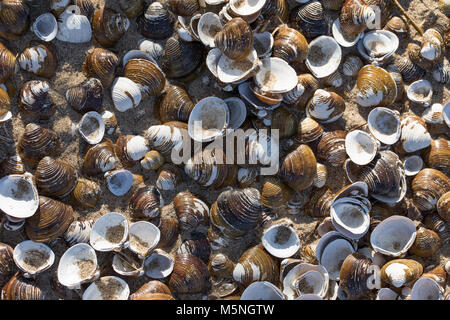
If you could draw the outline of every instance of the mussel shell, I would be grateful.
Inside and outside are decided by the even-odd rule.
[[[41,77],[50,78],[55,75],[58,64],[58,60],[56,52],[56,47],[51,43],[42,43],[38,42],[36,45],[26,48],[22,53],[17,59],[21,68],[26,71],[31,72]]]
[[[168,78],[182,78],[194,72],[203,60],[203,46],[198,42],[185,42],[171,36],[166,42],[161,59],[161,66]]]
[[[249,55],[253,48],[253,34],[251,29],[247,22],[241,18],[237,17],[232,19],[223,26],[222,30],[218,32],[215,36],[214,42],[217,48],[224,54],[231,59],[236,60],[243,60]]]
[[[25,1],[21,0],[3,0],[1,4],[0,19],[0,37],[9,40],[18,40],[27,32],[29,28],[30,22],[29,8]]]
[[[1,300],[45,300],[45,295],[43,291],[38,287],[37,287],[35,282],[27,279],[18,273],[14,275],[2,289],[1,294]]]
[[[16,56],[8,49],[1,43],[0,44],[0,64],[3,68],[0,68],[0,83],[5,83],[17,70]]]
[[[177,239],[179,233],[178,228],[178,220],[170,217],[163,217],[159,219],[158,227],[160,230],[161,235],[160,236],[160,240],[158,244],[158,248],[163,248],[170,247],[174,244]]]
[[[19,107],[21,111],[27,114],[34,115],[39,119],[44,120],[49,119],[56,111],[56,107],[53,103],[49,94],[50,87],[48,81],[32,80],[23,84],[20,93]]]
[[[300,32],[296,30],[283,25],[276,32],[274,37],[273,52],[272,56],[281,58],[289,63],[297,62],[301,63],[305,60],[308,53],[308,44],[306,39]]]
[[[0,243],[0,285],[3,285],[5,279],[6,281],[6,277],[11,275],[16,269],[16,266],[13,257],[13,248],[10,246],[6,244],[2,243]]]
[[[435,208],[438,201],[441,196],[450,190],[450,180],[445,174],[438,170],[429,168],[421,170],[414,178],[411,185],[413,196],[413,200],[418,209],[422,211],[427,211],[431,210]]]
[[[174,25],[175,19],[172,13],[168,10],[159,2],[154,2],[149,6],[143,14],[139,16],[136,20],[138,27],[139,32],[146,38],[157,40],[161,40],[169,38],[173,33],[174,29]]]
[[[346,132],[339,130],[334,131],[323,133],[323,134],[317,146],[317,155],[320,160],[325,161],[329,163],[333,166],[339,166],[343,164],[347,156],[345,149],[345,142]]]
[[[441,240],[438,234],[431,230],[426,228],[420,227],[416,233],[416,237],[415,241],[409,251],[410,253],[424,258],[431,257],[441,246]]]
[[[381,270],[381,280],[386,283],[393,285],[395,287],[399,287],[410,284],[417,280],[423,272],[423,266],[418,262],[414,260],[410,259],[395,259],[390,261],[383,266]]]
[[[101,195],[101,189],[99,184],[95,181],[84,178],[79,178],[75,187],[70,195],[70,199],[72,204],[78,207],[85,208],[95,208],[96,205]]]
[[[164,204],[162,197],[159,191],[156,187],[152,186],[147,186],[138,189],[132,194],[129,201],[132,212],[132,217],[136,219],[143,218],[154,218],[160,216],[161,209]]]
[[[174,268],[169,280],[168,285],[172,292],[177,293],[175,294],[198,293],[205,292],[210,286],[209,280],[210,278],[209,272],[206,264],[200,258],[188,253],[183,254],[177,254],[174,261]]]
[[[123,72],[123,76],[133,81],[140,86],[142,91],[146,93],[148,96],[152,96],[160,94],[164,88],[165,84],[165,77],[162,71],[153,63],[147,60],[143,59],[131,59],[125,66]]]
[[[352,300],[363,298],[367,298],[370,291],[369,287],[370,281],[369,277],[372,276],[371,268],[372,264],[370,260],[366,258],[362,255],[357,253],[353,253],[346,258],[343,263],[340,272],[340,280],[339,287],[343,292],[346,298]]]
[[[201,259],[203,262],[208,263],[211,251],[211,248],[209,242],[206,238],[202,238],[197,240],[192,239],[186,240],[181,244],[178,250],[178,254],[190,253],[191,254]]]
[[[103,96],[103,86],[100,80],[96,78],[88,79],[80,85],[71,88],[66,91],[66,99],[69,105],[75,110],[83,114],[90,111],[101,112],[102,108]]]
[[[59,197],[63,197],[67,195],[75,188],[78,179],[78,175],[74,167],[67,162],[57,159],[53,159],[50,157],[44,157],[39,163],[36,169],[35,176],[36,184],[40,193],[44,195]]]
[[[132,294],[129,296],[130,300],[144,300],[143,297],[145,297],[151,294],[160,294],[171,295],[171,292],[169,288],[164,283],[157,280],[151,280],[143,285]]]
[[[173,201],[174,209],[179,221],[179,227],[182,232],[192,232],[196,230],[201,230],[201,228],[209,226],[209,209],[206,203],[205,203],[199,198],[188,191],[184,191],[176,195]]]
[[[24,160],[29,162],[33,164],[36,163],[46,156],[56,156],[59,151],[61,143],[60,139],[56,133],[53,130],[44,128],[34,123],[29,123],[25,128],[25,132],[19,140],[18,147],[18,153]]]
[[[38,242],[48,242],[57,238],[64,234],[73,220],[73,210],[71,206],[67,205],[62,202],[41,196],[39,198],[39,209],[34,215],[26,220],[25,229],[27,236],[32,240]]]
[[[115,77],[115,71],[119,64],[119,60],[116,54],[106,49],[100,48],[93,48],[86,56],[82,67],[84,73],[89,77],[98,78],[101,82],[104,88],[109,88],[111,85]]]
[[[90,176],[94,176],[115,169],[119,161],[116,156],[114,152],[114,146],[111,141],[107,141],[96,145],[89,149],[85,156],[83,160],[82,171],[84,175]]]
[[[432,168],[440,171],[448,175],[450,174],[450,144],[448,140],[440,138],[442,139],[436,139],[431,142],[431,146],[428,152],[427,152],[424,160],[427,162],[428,166]]]
[[[20,156],[16,155],[6,158],[0,165],[0,177],[5,175],[18,174],[24,174],[26,170],[23,162]]]
[[[297,7],[292,10],[290,14],[290,22],[294,27],[308,38],[314,38],[318,36],[327,34],[329,29],[326,16],[325,16],[323,8],[322,3],[318,1],[313,1],[302,6]]]
[[[165,92],[164,96],[161,100],[159,106],[159,117],[162,123],[170,121],[179,121],[186,122],[189,120],[189,116],[194,107],[194,104],[185,89],[179,86],[171,85]]]
[[[317,171],[317,162],[313,152],[309,146],[305,145],[300,145],[298,148],[286,156],[280,169],[279,174],[284,182],[296,191],[301,191],[306,189],[312,185]]]
[[[109,47],[113,46],[118,42],[128,29],[130,23],[127,17],[121,14],[110,8],[100,8],[95,11],[93,16],[92,23],[93,34],[98,43],[105,47]]]

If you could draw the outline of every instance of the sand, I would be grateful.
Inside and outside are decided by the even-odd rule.
[[[26,125],[31,122],[36,122],[45,127],[53,129],[60,136],[62,143],[60,158],[74,165],[79,170],[82,164],[81,160],[88,146],[76,132],[75,128],[82,116],[67,105],[65,98],[66,90],[83,82],[86,78],[81,70],[86,51],[97,46],[94,42],[82,44],[72,44],[61,42],[56,39],[52,42],[56,45],[59,62],[56,75],[49,80],[51,88],[51,96],[56,106],[56,114],[46,121],[38,121],[19,112],[17,94],[12,98],[13,128],[12,135],[16,143],[22,134]],[[105,137],[114,141],[122,134],[142,135],[149,126],[160,123],[154,113],[154,98],[147,98],[134,110],[123,113],[114,110],[109,91],[105,91],[104,109],[115,112],[119,126],[114,135]],[[355,102],[355,78],[346,78],[343,85],[338,91],[346,100],[346,108],[343,118],[334,123],[323,126],[326,131],[339,129],[348,130],[363,125],[371,108],[358,107]],[[46,294],[49,299],[80,299],[73,291],[67,290],[57,283],[55,275],[59,259],[68,247],[63,240],[58,239],[49,244],[56,256],[54,265],[37,278],[37,284]],[[116,197],[109,192],[104,180],[100,180],[101,188],[101,196],[96,208],[84,210],[74,208],[76,217],[95,219],[110,211],[117,211],[130,218],[128,203],[132,190],[122,197]],[[431,27],[441,14],[437,8],[437,0],[400,0],[414,19],[425,29]],[[188,84],[188,92],[194,103],[208,96],[228,97],[230,94],[223,92],[215,83],[211,75],[203,65],[198,77]],[[166,205],[163,209],[162,215],[174,215],[171,202],[177,193],[189,189],[192,193],[201,194],[211,206],[221,191],[202,188],[190,181],[183,172],[183,183],[172,192],[162,191]],[[317,242],[318,238],[313,232],[319,221],[301,212],[297,215],[290,216],[303,248]],[[235,263],[243,252],[260,241],[261,229],[247,234],[224,251]],[[121,58],[127,51],[138,47],[138,40],[143,37],[136,31],[136,25],[133,20],[127,33],[111,50]],[[329,176],[326,186],[334,192],[349,183],[344,176],[342,168],[327,166]],[[434,91],[432,102],[445,104],[449,99],[449,88],[434,81],[429,73],[425,78],[431,81]],[[443,264],[450,258],[450,247],[446,246],[441,248],[431,259],[419,259],[425,266]],[[20,41],[2,41],[9,49],[16,53],[22,52],[30,41],[37,38],[29,31]],[[13,246],[27,238],[23,229],[16,232],[3,231],[0,235],[0,241]],[[112,254],[97,252],[102,276],[116,275],[111,268]],[[406,99],[402,102],[396,103],[391,107],[404,115],[409,114],[421,114],[424,110],[420,107],[411,107]],[[21,69],[16,75],[13,82],[17,92],[25,81],[40,78]],[[133,173],[143,175],[145,184],[155,184],[156,178],[155,172],[145,170],[138,165],[130,169]],[[145,276],[138,278],[127,278],[131,293],[150,279]],[[177,298],[190,299],[214,298],[214,291],[203,294],[182,295]],[[33,9],[32,18],[37,17],[40,13],[48,11],[48,4],[43,4]],[[177,241],[172,247],[163,249],[171,254],[175,253],[183,240],[179,236]],[[402,41],[396,54],[404,55],[408,41]],[[409,33],[413,40],[418,40],[418,33],[410,26]],[[107,5],[119,10],[117,1],[107,1]],[[279,219],[287,216],[286,209],[279,212]],[[93,0],[99,5],[103,5],[106,0]],[[34,168],[27,165],[27,170],[34,173]],[[351,51],[343,48],[343,55]],[[254,186],[260,189],[260,181]],[[295,111],[299,117],[304,113]],[[9,148],[8,152],[13,153],[13,148]],[[301,257],[300,251],[295,257]],[[412,197],[409,190],[407,197]],[[34,1],[44,3],[48,1]],[[69,204],[68,199],[63,200]],[[120,68],[117,74],[121,74]],[[0,150],[5,149],[3,145]]]

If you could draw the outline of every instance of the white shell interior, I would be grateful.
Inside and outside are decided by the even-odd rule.
[[[115,254],[113,258],[112,265],[113,270],[117,273],[124,276],[137,277],[141,276],[145,273],[144,272],[143,268],[144,260],[141,260],[141,264],[138,269],[134,266],[130,266],[130,264],[123,259],[120,254]]]
[[[379,224],[375,228],[372,232],[370,238],[370,242],[374,250],[385,255],[395,257],[399,257],[403,255],[407,252],[414,242],[416,237],[416,226],[412,220],[406,217],[394,215],[385,219]]]
[[[333,202],[330,209],[330,214],[333,224],[338,232],[340,232],[345,236],[351,239],[359,239],[367,233],[370,225],[370,217],[369,213],[371,208],[370,202],[364,198],[359,198],[343,197]]]
[[[430,105],[431,100],[433,93],[433,91],[431,83],[427,80],[418,80],[410,84],[407,90],[407,96],[409,100],[419,105],[426,107]]]
[[[343,47],[352,47],[361,39],[364,34],[364,32],[362,32],[356,36],[354,40],[350,41],[344,38],[340,24],[339,18],[338,18],[333,22],[332,26],[332,30],[333,38]]]
[[[23,271],[31,275],[37,274],[46,270],[52,266],[54,262],[55,256],[54,252],[46,245],[42,243],[38,243],[31,240],[26,240],[16,245],[13,252],[13,258],[17,266]],[[39,265],[31,266],[27,263],[27,259],[32,258],[32,256],[37,254],[47,258],[39,261]]]
[[[290,301],[298,296],[309,294],[314,294],[320,296],[321,298],[325,297],[328,291],[329,285],[329,276],[327,270],[321,265],[314,265],[306,263],[300,263],[293,267],[287,274],[283,280],[283,292]],[[304,292],[297,290],[296,284],[296,280],[301,277],[304,278],[300,281],[303,283],[309,285],[313,292]]]
[[[415,282],[411,292],[411,300],[442,300],[443,296],[442,290],[438,283],[434,279],[422,277]]]
[[[118,111],[123,112],[138,106],[142,98],[141,90],[138,84],[129,79],[125,77],[118,77],[114,82],[111,87],[111,96],[115,107]]]
[[[9,216],[15,218],[22,219],[30,217],[35,214],[36,210],[38,209],[39,203],[38,192],[32,180],[32,175],[30,174],[21,175],[13,174],[4,177],[0,179],[0,210],[7,214]]]
[[[129,171],[125,169],[120,170],[108,171],[105,175],[108,189],[116,196],[122,196],[126,194],[130,189],[133,183],[133,174]]]
[[[442,115],[446,124],[450,129],[450,102],[447,102],[443,109]]]
[[[430,107],[426,108],[424,112],[422,114],[422,119],[424,119],[426,123],[435,124],[440,124],[444,122],[443,114],[442,113],[444,108],[442,104],[438,103],[433,103]]]
[[[345,149],[348,155],[353,162],[359,165],[364,165],[370,163],[374,158],[377,152],[377,145],[376,141],[372,137],[372,136],[365,132],[360,130],[353,130],[346,135],[345,142]]]
[[[145,274],[149,277],[155,279],[161,279],[165,278],[171,274],[173,270],[174,264],[172,257],[162,251],[158,251],[153,253],[145,260],[144,265]]]
[[[90,243],[95,250],[102,251],[112,251],[113,249],[120,248],[128,238],[128,223],[126,219],[122,214],[115,212],[110,212],[100,217],[94,224],[91,231],[90,238]],[[106,239],[106,234],[108,229],[117,226],[122,225],[124,229],[124,233],[123,237],[120,242],[116,243],[112,243]]]
[[[368,126],[371,133],[381,142],[388,145],[391,145],[395,143],[400,139],[401,133],[401,125],[399,116],[394,112],[387,108],[381,107],[377,107],[372,110],[369,114],[368,119]]]
[[[153,224],[149,222],[145,221],[139,221],[132,224],[129,228],[129,232],[130,240],[129,249],[138,254],[144,256],[158,244],[160,239],[160,230]],[[145,252],[142,252],[131,240],[133,236],[139,238],[143,243],[147,243]]]
[[[236,97],[225,98],[224,100],[228,107],[230,114],[229,127],[234,130],[238,129],[244,122],[246,118],[247,114],[247,110],[245,104],[240,98]]]
[[[81,136],[87,143],[92,144],[97,144],[101,142],[104,136],[105,130],[105,126],[104,121],[101,115],[95,111],[91,111],[84,114],[78,126],[78,130]]]
[[[366,33],[364,36],[358,43],[358,50],[362,57],[367,60],[374,63],[381,63],[385,61],[395,53],[398,48],[399,44],[399,40],[397,36],[392,32],[385,30],[376,30]]]
[[[258,66],[258,61],[256,50],[253,49],[251,53],[244,59],[239,61],[233,60],[222,54],[219,59],[217,66],[217,73],[219,80],[225,83],[231,83],[239,81],[245,78],[252,71]]]
[[[224,134],[229,124],[230,112],[224,100],[216,97],[208,97],[199,101],[195,106],[190,115],[188,123],[188,132],[191,138],[197,141],[204,142],[211,141]]]
[[[396,292],[389,288],[382,288],[378,291],[377,295],[376,300],[396,300],[398,296],[398,295]]]
[[[273,47],[274,39],[271,33],[267,32],[264,32],[260,33],[255,33],[253,34],[254,42],[253,44],[259,58],[264,58],[270,56]]]
[[[121,286],[119,288],[115,294],[113,300],[128,300],[129,294],[130,294],[130,290],[128,285],[125,281],[118,277],[112,276],[106,276],[108,277],[103,277],[93,283],[87,288],[83,294],[82,299],[85,300],[109,300],[104,298],[112,293],[103,293],[102,290],[107,290],[97,285],[97,282],[104,280],[114,281]]]
[[[90,279],[96,271],[97,267],[97,258],[96,254],[94,250],[91,246],[87,244],[81,243],[82,244],[77,244],[71,247],[64,253],[59,262],[57,273],[58,281],[63,285],[69,287],[75,287],[85,281]],[[92,261],[94,265],[92,274],[86,275],[88,276],[84,278],[80,277],[78,263],[84,260]]]
[[[299,250],[300,246],[300,242],[299,238],[294,229],[289,226],[278,224],[271,227],[264,232],[262,239],[262,243],[266,250],[272,255],[279,258],[287,258],[292,256]]]
[[[58,30],[58,24],[56,19],[54,15],[50,13],[45,13],[37,17],[33,25],[33,30],[36,36],[40,39],[47,42],[52,41],[56,37]]]
[[[422,169],[423,165],[423,161],[421,157],[417,155],[413,155],[405,158],[403,165],[404,165],[404,170],[406,175],[409,176],[413,176],[415,175]]]
[[[215,47],[214,38],[217,33],[222,29],[222,24],[218,15],[211,12],[207,12],[200,17],[198,24],[197,32],[200,39],[203,44],[212,48]]]
[[[285,300],[284,296],[280,289],[271,283],[267,281],[257,281],[250,284],[243,292],[240,300]]]
[[[254,81],[261,91],[275,93],[284,93],[294,89],[298,82],[298,80],[296,72],[287,62],[282,59],[274,57],[275,58],[268,58],[261,60],[262,64],[259,71],[255,76]]]
[[[257,13],[262,9],[266,2],[266,0],[230,0],[229,5],[230,5],[230,9],[236,14],[242,16],[249,16]]]
[[[310,42],[308,55],[306,59],[306,65],[316,78],[323,78],[328,76],[334,73],[338,68],[342,58],[342,52],[341,48],[334,38],[327,36],[319,36]]]

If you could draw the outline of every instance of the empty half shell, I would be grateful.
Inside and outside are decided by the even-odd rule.
[[[54,253],[47,245],[29,240],[20,243],[15,247],[13,252],[14,260],[19,269],[23,271],[25,277],[32,277],[48,269],[53,265],[55,257]]]
[[[100,114],[94,111],[90,111],[85,114],[78,125],[78,130],[82,138],[88,143],[93,145],[101,142],[103,138],[105,131],[105,125],[103,119]]]

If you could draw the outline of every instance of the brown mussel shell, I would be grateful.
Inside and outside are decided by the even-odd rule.
[[[157,151],[156,150],[152,150],[148,152],[147,152],[143,159],[140,161],[141,165],[144,169],[151,170],[157,170],[163,165],[165,161],[163,156]]]
[[[116,54],[106,49],[100,48],[95,48],[88,52],[83,63],[83,71],[86,75],[88,77],[98,78],[106,89],[110,87],[115,77],[115,71],[119,64],[119,60]]]
[[[290,199],[292,197],[293,191],[276,177],[266,177],[263,184],[261,192],[261,202],[264,207],[271,208],[277,208],[282,206],[286,204]]]
[[[69,105],[76,111],[83,114],[90,111],[95,111],[100,113],[102,109],[103,97],[103,86],[100,80],[96,78],[89,78],[81,84],[77,86],[71,88],[66,91],[66,99]]]
[[[158,244],[158,248],[164,248],[171,247],[176,241],[179,233],[178,228],[178,220],[170,217],[161,217],[157,226],[161,233],[160,240]]]
[[[193,255],[201,259],[203,262],[208,263],[211,252],[211,248],[208,239],[204,238],[202,238],[197,240],[191,239],[183,241],[178,250],[178,254],[183,254],[188,253]]]
[[[126,32],[129,26],[129,21],[127,17],[121,14],[110,8],[98,8],[94,13],[92,21],[93,37],[104,47],[111,47],[115,45],[121,38]]]
[[[36,42],[36,45],[31,44],[31,46],[25,49],[22,53],[17,59],[21,68],[26,71],[34,73],[38,76],[46,78],[50,78],[54,76],[56,72],[58,65],[57,51],[55,46],[51,43]]]
[[[414,81],[421,79],[425,77],[426,71],[406,57],[398,57],[394,60],[392,70],[399,72],[402,76],[403,80],[407,85]]]
[[[235,265],[225,254],[219,253],[212,256],[208,264],[208,268],[210,272],[211,276],[218,278],[231,278]]]
[[[340,281],[339,286],[346,298],[350,300],[354,300],[358,299],[367,298],[370,292],[368,286],[370,283],[370,277],[374,274],[371,271],[372,262],[364,256],[358,253],[354,253],[346,257],[343,263],[340,270]]]
[[[132,211],[132,218],[136,219],[151,218],[157,218],[160,214],[163,203],[160,192],[156,187],[152,186],[146,186],[138,189],[132,194],[129,201],[130,207]]]
[[[17,71],[17,67],[16,56],[8,49],[1,43],[0,44],[0,67],[1,65],[0,72],[0,83],[4,83]]]
[[[424,159],[428,165],[428,166],[432,168],[440,171],[444,173],[448,176],[450,173],[450,145],[449,140],[440,138],[441,139],[436,139],[431,142],[430,148],[426,155]]]
[[[438,201],[437,206],[437,211],[440,217],[445,220],[448,221],[450,221],[450,191],[442,195]]]
[[[36,80],[32,80],[23,84],[20,93],[19,106],[20,110],[26,114],[35,115],[38,119],[43,120],[49,119],[56,111],[56,107],[52,101],[49,92],[50,86],[47,81]]]
[[[24,0],[1,0],[0,21],[0,37],[9,40],[18,40],[28,31],[30,23],[29,7]]]
[[[159,281],[155,280],[151,280],[143,285],[132,294],[129,296],[130,300],[144,300],[140,298],[142,297],[151,294],[160,294],[171,295],[171,292],[169,288],[163,283]]]
[[[162,69],[169,79],[186,77],[195,71],[203,61],[203,46],[198,42],[185,42],[179,39],[180,38],[171,37],[166,42],[161,59],[161,65]]]
[[[29,123],[25,128],[25,132],[19,140],[18,147],[18,152],[21,157],[26,161],[34,164],[38,162],[46,156],[55,156],[58,154],[61,144],[60,138],[58,136],[53,130],[45,128],[33,123]]]
[[[137,17],[138,16],[143,12],[144,8],[145,0],[118,0],[119,5],[122,11],[126,14],[128,18],[132,19]]]
[[[292,28],[287,27],[286,25],[282,25],[276,32],[274,37],[273,52],[272,56],[280,58],[284,60],[290,64],[294,62],[302,63],[306,59],[308,52],[308,44],[306,39],[301,33],[296,30]]]
[[[177,121],[188,122],[189,118],[191,112],[194,107],[194,104],[185,89],[179,86],[171,85],[166,91],[159,104],[159,118],[161,121],[163,123],[171,121]]]
[[[429,168],[421,170],[414,178],[411,184],[412,191],[413,195],[413,200],[418,209],[422,211],[427,211],[435,209],[438,201],[441,196],[450,190],[450,180],[445,174],[438,170]]]
[[[215,35],[214,42],[217,48],[224,54],[229,58],[233,60],[243,60],[249,55],[253,48],[253,36],[252,29],[246,21],[239,17],[234,18],[225,24],[221,30]]]
[[[6,244],[2,243],[0,243],[0,285],[3,285],[7,277],[13,274],[16,269],[16,265],[13,258],[13,248],[10,246]]]
[[[298,127],[297,134],[294,138],[294,141],[299,144],[309,143],[317,140],[321,137],[323,133],[323,129],[319,123],[309,117],[306,117],[299,121]]]
[[[206,203],[205,203],[199,198],[188,191],[183,191],[176,195],[173,201],[174,209],[179,221],[179,225],[180,231],[185,232],[192,232],[209,226],[209,209]]]
[[[425,215],[424,220],[424,225],[428,228],[436,232],[440,237],[443,244],[446,245],[450,242],[450,227],[448,223],[437,214],[433,213]]]
[[[394,264],[401,264],[407,266],[404,269],[404,284],[407,285],[412,283],[416,281],[420,277],[423,272],[423,268],[422,264],[414,260],[410,259],[395,259],[390,261],[383,266],[381,270],[381,280],[386,283],[391,284],[393,281],[386,272],[386,270],[390,265]]]
[[[368,107],[374,106],[381,107],[387,107],[393,104],[397,96],[397,85],[390,73],[383,68],[372,65],[366,65],[358,71],[357,82],[357,98],[358,104]],[[376,94],[377,99],[373,99]]]
[[[160,2],[155,2],[150,5],[142,15],[138,16],[136,20],[138,27],[138,29],[142,36],[154,40],[161,40],[169,38],[174,32],[174,28],[175,18],[171,12],[165,8]]]
[[[95,208],[96,205],[101,195],[101,189],[99,184],[95,181],[84,178],[79,178],[75,187],[73,191],[71,192],[70,197],[71,202],[74,206],[82,208]]]
[[[158,172],[158,176],[156,181],[156,185],[159,189],[164,191],[173,190],[182,183],[182,172],[180,168],[172,164],[166,163],[160,168]]]
[[[340,166],[343,164],[347,157],[345,146],[345,142],[346,132],[339,130],[324,133],[323,134],[317,146],[317,155],[320,160],[325,161],[335,167]]]
[[[416,231],[416,238],[414,243],[408,252],[423,258],[434,256],[433,255],[441,246],[441,241],[439,235],[435,232],[431,230],[421,227]]]
[[[317,171],[317,162],[313,152],[309,146],[305,145],[300,145],[297,149],[287,155],[282,164],[279,173],[282,180],[284,182],[289,186],[296,191],[301,191],[306,189],[312,185]]]
[[[27,279],[18,273],[16,273],[4,286],[1,291],[1,300],[45,300],[45,295],[39,287],[37,287],[35,282]]]
[[[306,107],[308,115],[315,120],[321,123],[327,123],[335,121],[342,117],[344,113],[346,108],[344,99],[338,94],[333,92],[320,89],[315,92],[313,96],[309,101]]]
[[[201,259],[191,254],[187,253],[185,254],[177,254],[174,261],[174,268],[169,280],[168,285],[171,291],[177,294],[188,294],[206,292],[210,286],[210,275],[206,264]]]
[[[39,209],[34,215],[26,220],[25,229],[28,238],[36,242],[49,242],[63,235],[73,221],[74,220],[72,207],[64,203],[44,196],[39,196]]]
[[[77,172],[73,166],[66,162],[58,159],[54,159],[50,157],[44,157],[38,164],[34,177],[40,194],[45,195],[59,197],[63,197],[69,194],[76,186],[78,178]]]
[[[95,176],[106,172],[115,169],[119,161],[116,156],[114,152],[114,146],[111,141],[106,141],[90,148],[86,154],[83,161],[82,170],[83,174],[90,176]]]
[[[321,35],[327,34],[329,29],[327,19],[324,13],[323,7],[321,2],[317,1],[313,1],[303,5],[295,8],[291,11],[290,16],[290,22],[292,26],[300,32],[306,37],[311,39]]]
[[[324,187],[315,192],[310,201],[308,206],[306,208],[306,213],[312,217],[326,217],[330,215],[330,211],[335,195],[329,188]]]
[[[9,111],[11,106],[10,99],[10,98],[7,92],[1,88],[0,89],[0,117],[2,117],[6,115]]]
[[[13,155],[15,156],[10,156],[3,161],[0,165],[0,177],[5,175],[18,174],[22,174],[26,172],[25,166],[22,160],[19,155]]]
[[[200,9],[199,3],[198,0],[169,0],[168,2],[170,10],[175,14],[181,16],[186,16],[191,17],[195,15]]]
[[[165,77],[162,71],[153,63],[148,60],[142,59],[130,59],[123,70],[123,75],[133,81],[140,86],[142,91],[146,93],[149,96],[159,95],[163,91],[165,84]]]
[[[404,20],[401,17],[397,16],[393,16],[386,24],[383,29],[389,31],[393,32],[399,36],[400,38],[404,38],[407,36],[408,32],[408,26]]]

